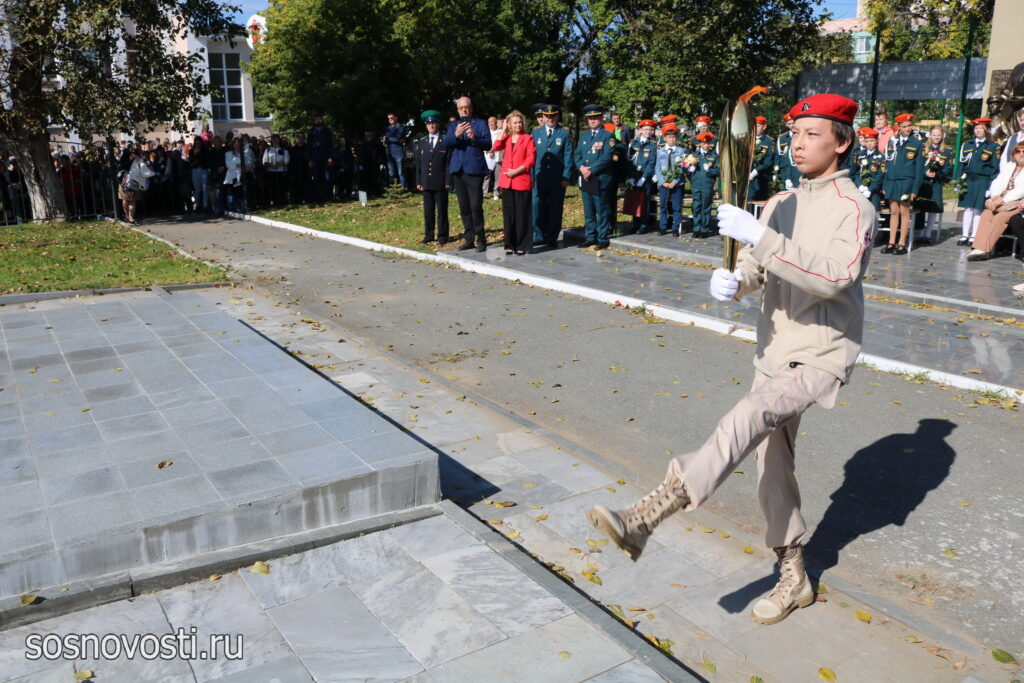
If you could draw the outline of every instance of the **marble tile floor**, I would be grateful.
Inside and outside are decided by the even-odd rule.
[[[235,507],[320,487],[334,491],[339,482],[365,482],[345,489],[351,503],[346,514],[352,519],[437,500],[436,486],[416,491],[417,479],[373,497],[357,489],[374,486],[399,468],[430,468],[436,457],[425,445],[383,418],[197,292],[137,292],[0,306],[0,537],[0,595],[9,596],[28,590],[198,553],[231,540],[243,543],[302,530],[277,525],[286,515],[261,517],[247,507],[247,524],[232,524]],[[174,534],[155,552],[145,543],[145,532],[187,519],[214,519],[209,530],[197,521],[194,532]],[[92,544],[101,544],[105,564],[83,558]],[[47,576],[27,572],[28,563],[47,558]],[[386,437],[388,450],[381,450],[380,437]]]
[[[651,682],[665,680],[632,654],[574,612],[570,607],[447,516],[442,515],[285,557],[268,558],[266,574],[243,569],[228,574],[0,632],[0,681],[74,680],[74,671],[89,670],[97,681],[278,681],[285,683],[308,681],[612,681]],[[88,633],[122,636],[175,634],[180,627],[187,634],[195,633],[197,649],[212,656],[155,660],[123,654],[110,659],[84,657],[62,662],[26,659],[27,637],[49,638]],[[210,635],[231,634],[224,648],[213,651]]]

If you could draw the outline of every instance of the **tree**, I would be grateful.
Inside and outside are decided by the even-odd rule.
[[[599,90],[605,102],[644,115],[659,112],[717,115],[727,99],[733,99],[755,85],[785,84],[802,69],[849,55],[848,37],[823,36],[818,29],[820,0],[722,0],[712,3],[707,0],[626,0],[618,3],[619,15],[612,29],[616,34],[601,54],[606,69],[603,86]]]
[[[963,57],[966,52],[971,22],[975,24],[973,47],[974,56],[987,56],[995,0],[868,0],[867,9],[870,31],[881,31],[880,61],[912,61]]]
[[[241,28],[229,19],[238,8],[213,0],[11,0],[0,6],[0,140],[13,147],[18,155],[35,219],[63,220],[66,212],[62,190],[50,157],[47,127],[56,125],[85,137],[135,131],[138,125],[170,123],[174,129],[184,131],[188,122],[201,114],[198,103],[210,91],[205,79],[205,55],[175,51],[172,44],[189,36],[241,36]]]
[[[255,52],[248,66],[258,100],[273,114],[276,125],[287,131],[307,126],[311,115],[321,112],[332,125],[347,131],[379,129],[384,114],[391,110],[403,118],[432,107],[453,114],[453,101],[464,93],[472,97],[478,113],[502,113],[543,101],[560,103],[567,80],[587,57],[611,19],[606,0],[362,0],[339,3],[331,0],[272,0],[266,14],[268,25],[266,41]]]

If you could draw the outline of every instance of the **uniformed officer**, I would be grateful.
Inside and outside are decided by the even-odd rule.
[[[883,190],[889,206],[890,214],[889,237],[887,246],[882,249],[882,253],[901,255],[907,253],[906,244],[910,228],[910,208],[917,195],[924,177],[924,163],[923,142],[912,135],[914,119],[914,115],[909,113],[901,113],[894,119],[898,125],[898,132],[891,137],[885,150],[886,167],[883,184]]]
[[[630,179],[633,186],[644,193],[644,217],[633,219],[633,231],[642,234],[647,233],[655,221],[652,209],[653,198],[659,184],[655,181],[655,174],[658,149],[658,145],[654,138],[654,131],[657,123],[650,119],[643,119],[637,125],[638,135],[630,143],[628,149],[628,156],[630,172]]]
[[[775,166],[777,181],[781,183],[784,189],[794,189],[799,183],[800,174],[793,163],[790,150],[791,142],[792,117],[787,113],[782,117],[787,130],[777,138],[775,148],[776,152],[775,159]]]
[[[676,144],[678,129],[675,124],[668,124],[663,129],[662,134],[664,145],[657,149],[657,157],[655,169],[655,181],[658,187],[660,215],[659,234],[664,235],[669,232],[678,235],[681,229],[683,192],[686,173],[684,162],[687,152]]]
[[[959,246],[972,245],[977,231],[989,186],[998,173],[998,145],[990,140],[989,133],[990,118],[977,118],[972,121],[974,135],[973,139],[964,142],[959,152],[962,174],[961,178],[966,181],[966,192],[957,205],[964,208],[962,232],[962,237],[958,242]]]
[[[751,201],[765,201],[772,194],[771,187],[772,173],[776,163],[775,158],[775,140],[766,134],[767,120],[765,116],[755,116],[755,123],[756,136],[755,140],[753,165],[750,175],[750,180],[748,188],[748,196]]]
[[[708,131],[697,133],[698,149],[693,152],[694,162],[691,167],[692,214],[693,220],[693,236],[698,238],[711,236],[710,217],[715,190],[720,174],[720,169],[718,163],[718,154],[713,150],[716,136]]]
[[[534,129],[544,126],[543,119],[545,115],[543,113],[548,105],[541,103],[536,103],[531,106],[530,111],[536,122]]]
[[[932,234],[938,234],[941,226],[942,215],[944,210],[943,197],[944,186],[952,178],[953,162],[951,151],[943,143],[945,132],[941,125],[933,125],[929,132],[929,139],[925,151],[925,167],[924,180],[919,191],[919,210],[924,214],[925,242],[930,243]]]
[[[762,289],[754,362],[756,370],[752,388],[721,420],[702,446],[686,433],[687,452],[672,459],[661,485],[629,507],[613,511],[599,504],[587,512],[588,521],[634,561],[641,555],[651,534],[662,521],[678,510],[692,511],[705,502],[749,454],[756,452],[758,496],[767,521],[766,544],[774,550],[780,566],[777,585],[753,606],[752,618],[763,625],[780,622],[796,609],[815,604],[815,591],[805,570],[801,545],[807,532],[795,470],[795,446],[802,414],[816,404],[828,409],[834,407],[840,387],[847,382],[857,362],[863,334],[864,298],[862,282],[875,213],[839,167],[840,157],[850,151],[856,102],[824,93],[802,100],[791,111],[797,122],[793,136],[794,158],[806,178],[796,190],[774,195],[759,220],[739,207],[724,205],[719,210],[719,232],[745,244],[734,272],[719,268],[711,278],[710,293],[717,300],[731,302]]]
[[[537,160],[532,170],[534,181],[532,203],[533,225],[533,244],[555,247],[562,227],[563,208],[566,188],[570,182],[573,170],[573,145],[568,131],[559,125],[560,112],[558,106],[549,104],[542,108],[541,116],[542,126],[533,130],[532,135],[536,149]]]
[[[415,143],[416,161],[416,186],[423,196],[424,217],[425,231],[421,243],[426,244],[435,240],[435,217],[437,242],[442,246],[449,241],[448,192],[451,188],[453,181],[448,169],[447,149],[442,144],[443,137],[440,132],[441,114],[436,110],[427,110],[420,115],[426,126],[427,133]]]
[[[855,157],[850,177],[861,193],[870,201],[877,212],[880,208],[885,170],[885,161],[884,154],[878,150],[878,133],[874,128],[864,127],[857,131],[864,144],[863,148],[855,152]]]
[[[611,222],[608,214],[613,181],[612,155],[614,151],[614,138],[603,126],[605,109],[599,105],[591,105],[584,106],[583,113],[587,122],[587,129],[581,133],[574,154],[574,163],[579,172],[585,219],[585,241],[581,247],[585,248],[595,246],[599,249],[607,248],[610,243]]]

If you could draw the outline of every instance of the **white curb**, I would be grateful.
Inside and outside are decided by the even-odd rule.
[[[259,216],[226,212],[228,216],[374,251],[390,253],[426,262],[453,265],[465,271],[504,279],[610,304],[631,308],[642,306],[658,318],[711,331],[749,341],[756,341],[756,331],[723,320],[647,302],[637,298],[573,284],[551,278],[532,275],[501,266],[485,263],[447,254],[429,254],[344,235],[317,230]],[[862,352],[858,360],[884,371],[905,374],[927,373],[932,381],[973,391],[984,392],[1001,392],[1024,404],[1024,395],[1017,389],[894,360]]]

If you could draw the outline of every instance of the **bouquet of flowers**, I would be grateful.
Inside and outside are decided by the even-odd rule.
[[[685,179],[686,173],[684,166],[686,158],[679,156],[674,161],[669,163],[662,173],[665,182],[677,182]]]
[[[967,174],[963,173],[960,178],[953,181],[952,185],[952,189],[957,193],[958,197],[962,199],[965,196],[967,188]]]
[[[869,186],[873,183],[874,174],[878,169],[877,165],[872,163],[867,157],[862,157],[860,160],[860,172],[859,181],[861,186]]]
[[[944,165],[945,160],[940,150],[933,150],[935,149],[929,151],[925,161],[926,161],[926,171],[931,171],[938,177]],[[933,181],[935,179],[929,178],[927,180]]]

